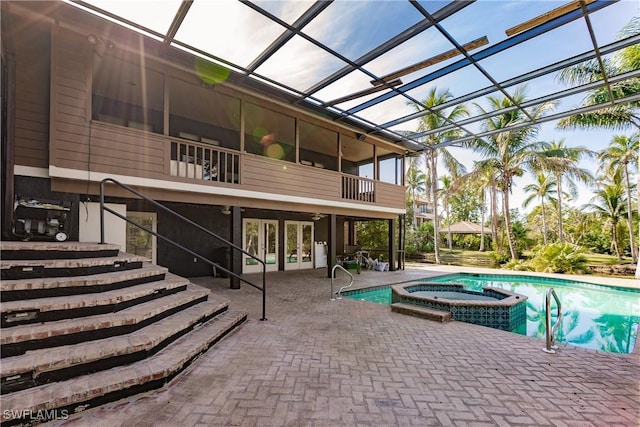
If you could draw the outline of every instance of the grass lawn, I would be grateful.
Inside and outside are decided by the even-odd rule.
[[[482,252],[470,250],[456,249],[450,250],[446,247],[440,249],[441,260],[442,264],[458,265],[465,266],[479,266],[491,268],[499,268],[493,264],[493,260],[490,255],[491,251]],[[587,265],[596,266],[606,266],[632,263],[631,257],[624,257],[620,261],[616,256],[601,254],[596,254],[588,253],[584,255],[587,259]],[[435,256],[432,252],[425,255],[428,262],[434,262]],[[524,257],[531,257],[531,252],[525,252]]]

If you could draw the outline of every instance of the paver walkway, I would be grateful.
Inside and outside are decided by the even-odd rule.
[[[555,356],[542,352],[542,340],[460,322],[439,323],[394,313],[388,307],[349,299],[329,301],[329,281],[322,270],[268,273],[267,322],[260,322],[261,293],[247,286],[240,290],[228,290],[228,280],[205,278],[193,280],[231,299],[231,308],[250,312],[250,321],[215,346],[189,369],[164,389],[88,411],[61,424],[69,426],[401,426],[640,426],[640,350],[630,355],[610,354],[563,345]],[[364,272],[356,278],[356,285],[394,282],[443,273],[434,269],[411,269],[401,272]]]

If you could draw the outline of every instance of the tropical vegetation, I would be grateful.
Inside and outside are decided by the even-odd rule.
[[[413,104],[414,109],[423,113],[414,134],[422,138],[425,148],[423,157],[410,158],[406,175],[408,211],[414,216],[407,224],[407,252],[434,252],[435,262],[440,263],[441,246],[450,251],[463,248],[483,251],[488,244],[493,251],[492,258],[513,268],[541,271],[576,272],[586,271],[584,254],[592,253],[613,255],[621,262],[638,262],[638,159],[640,132],[640,101],[634,100],[614,106],[608,102],[640,94],[640,78],[629,78],[610,85],[611,91],[604,84],[586,93],[581,106],[604,105],[601,109],[568,117],[558,122],[558,129],[610,129],[613,134],[607,147],[598,153],[577,144],[570,137],[549,141],[539,139],[539,125],[521,125],[553,113],[554,102],[538,103],[524,111],[513,106],[529,100],[526,86],[519,86],[506,93],[487,96],[482,102],[443,108],[454,97],[449,89],[432,88],[422,102]],[[557,81],[573,86],[602,80],[602,66],[610,76],[640,70],[640,47],[632,46],[601,62],[588,61],[566,68],[557,75]],[[480,157],[469,171],[445,148],[443,142],[460,137],[460,131],[451,126],[443,127],[470,115],[483,115],[480,130],[483,137],[466,140],[464,146]],[[459,221],[476,222],[492,230],[487,241],[483,235],[453,235],[450,226]],[[530,209],[526,216],[510,203],[515,179],[529,176],[531,183],[517,190],[526,193],[522,208]],[[419,200],[428,200],[434,219],[429,226],[417,223],[415,214]],[[577,184],[589,187],[594,196],[586,206],[573,205],[577,198]],[[640,33],[640,18],[635,17],[620,33],[621,38]],[[581,166],[586,159],[597,159],[599,166],[594,172]],[[524,254],[529,259],[519,260]]]

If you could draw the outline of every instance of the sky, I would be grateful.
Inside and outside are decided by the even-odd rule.
[[[234,0],[195,0],[176,35],[176,39],[246,68],[283,31],[282,27]],[[354,60],[424,18],[405,0],[381,1],[335,0],[302,30],[350,60]],[[592,45],[584,20],[580,19],[481,61],[480,65],[499,82],[591,49]],[[532,0],[522,1],[480,0],[441,22],[442,28],[463,44],[484,35],[492,45],[506,39],[505,29],[563,5],[569,1]],[[346,64],[297,35],[255,70],[259,73],[303,92],[325,77]],[[365,68],[376,75],[381,76],[450,49],[452,45],[434,28],[430,28],[398,47],[366,64]],[[102,0],[89,2],[164,34],[181,1],[175,0],[149,0],[127,1]],[[640,0],[623,0],[590,15],[597,42],[602,45],[613,42],[618,32],[632,17],[639,14]],[[456,97],[490,85],[490,81],[471,65],[407,92],[416,100],[423,100],[431,86],[448,89]],[[565,139],[568,146],[583,146],[596,151],[605,147],[615,135],[609,131],[558,131],[551,122],[540,126],[539,139],[547,141]],[[356,113],[362,118],[379,124],[408,115],[414,111],[405,98],[397,96]],[[316,98],[327,101],[371,87],[369,75],[357,70],[315,93]],[[268,1],[256,0],[256,4],[290,24],[315,2],[292,0]],[[530,81],[527,85],[528,98],[535,98],[557,91],[560,86],[552,75]],[[457,57],[402,77],[403,82],[407,83],[461,59]],[[522,188],[530,181],[520,178],[515,184],[511,205],[520,206],[525,197]],[[338,104],[341,109],[351,109],[380,95],[376,94]],[[468,151],[459,150],[456,155],[470,169],[478,157]],[[419,2],[431,14],[448,3],[430,0]],[[591,192],[583,186],[574,206],[590,202]],[[561,109],[580,104],[582,95],[563,99]],[[417,121],[408,121],[395,126],[393,130],[416,130]],[[592,161],[580,165],[594,172],[598,165]],[[471,101],[486,106],[484,97]],[[471,132],[479,129],[477,125],[468,125]]]

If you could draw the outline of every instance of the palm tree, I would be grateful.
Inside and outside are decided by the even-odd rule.
[[[503,211],[511,258],[518,259],[511,222],[509,199],[515,177],[521,176],[528,170],[535,170],[539,162],[539,153],[546,147],[545,143],[534,140],[539,127],[530,126],[514,129],[507,129],[524,122],[527,118],[521,109],[511,109],[499,114],[488,118],[480,124],[483,131],[498,131],[483,139],[477,139],[468,144],[486,159],[479,162],[481,168],[494,168],[497,173],[497,185],[503,196]],[[526,101],[525,86],[519,86],[511,96],[515,103],[507,97],[488,96],[487,100],[494,111],[505,109],[521,104]],[[555,103],[542,103],[527,112],[534,119],[539,118],[554,107]],[[475,104],[482,114],[489,114],[484,108]]]
[[[466,182],[472,193],[472,195],[478,198],[480,215],[480,226],[481,224],[480,239],[479,252],[485,252],[485,215],[487,196],[487,191],[493,192],[495,189],[491,182],[491,177],[488,173],[483,174],[479,174],[473,179],[466,179],[469,175],[462,177]],[[493,210],[493,205],[491,207]]]
[[[531,204],[533,200],[539,199],[541,204],[542,220],[543,229],[542,232],[544,245],[547,245],[547,232],[546,209],[545,200],[551,201],[553,203],[555,200],[553,195],[557,193],[556,183],[554,178],[540,173],[536,174],[536,182],[525,186],[523,190],[527,193],[531,193],[531,195],[524,200],[523,207],[527,207]]]
[[[636,249],[634,228],[633,223],[631,188],[629,173],[630,166],[638,169],[638,154],[640,147],[640,132],[630,137],[622,135],[614,136],[608,147],[599,155],[599,159],[603,162],[601,167],[610,173],[614,173],[619,168],[624,177],[627,201],[627,217],[632,257],[634,263],[638,263],[638,253]]]
[[[597,191],[592,199],[593,203],[588,204],[587,207],[596,212],[600,217],[604,219],[609,226],[611,231],[611,244],[618,258],[622,259],[618,243],[618,236],[617,227],[622,217],[626,214],[625,191],[622,182],[621,175],[618,170],[613,176],[611,183],[607,184]]]
[[[452,251],[452,245],[451,222],[450,205],[449,201],[453,187],[453,181],[451,177],[446,175],[439,178],[442,184],[441,195],[443,199],[443,204],[445,208],[447,216],[448,238],[448,243],[449,251]]]
[[[637,112],[640,107],[640,100],[628,103],[610,106],[588,113],[583,113],[568,117],[559,121],[557,127],[561,129],[577,129],[607,128],[613,130],[623,130],[633,127],[640,132],[640,117]],[[589,93],[582,102],[583,106],[589,106],[609,103],[612,94],[615,99],[640,93],[640,78],[632,78],[610,85],[612,93],[604,86]],[[562,71],[557,77],[559,81],[569,84],[580,84],[602,80],[602,71],[596,61],[587,61],[587,62],[570,67]],[[640,69],[640,47],[636,44],[620,50],[615,56],[615,61],[605,61],[604,64],[609,76]],[[635,16],[621,30],[618,35],[619,40],[640,34],[640,17]],[[636,262],[636,278],[640,279],[640,262]],[[637,191],[640,200],[640,184]],[[640,214],[640,202],[638,208]]]
[[[484,245],[484,234],[485,212],[487,199],[486,192],[489,191],[489,210],[491,218],[491,236],[492,240],[496,245],[499,243],[496,239],[498,226],[497,201],[497,172],[488,164],[475,161],[473,170],[469,173],[459,178],[459,180],[464,182],[472,188],[474,193],[479,199],[481,219],[480,222],[482,226],[481,231],[481,238],[479,251],[482,252],[485,250]],[[501,248],[497,248],[499,251]]]
[[[421,171],[419,163],[419,157],[411,157],[409,160],[409,165],[407,172],[406,180],[407,190],[411,195],[413,218],[413,222],[412,222],[414,229],[417,225],[416,213],[417,209],[417,201],[418,195],[424,193],[426,189],[425,184],[425,174]]]
[[[608,128],[614,130],[621,130],[633,126],[640,129],[640,118],[637,113],[640,102],[636,101],[626,104],[608,106],[596,111],[571,116],[559,121],[557,127],[561,129],[590,128]],[[605,85],[588,93],[582,102],[582,106],[590,106],[609,103],[612,94],[615,100],[640,93],[640,78],[631,78],[610,85],[611,93]],[[560,82],[572,86],[604,80],[598,60],[591,60],[564,69],[556,77]],[[611,76],[640,69],[640,49],[636,44],[625,48],[618,52],[613,60],[605,58],[603,64],[607,75]],[[640,17],[635,17],[618,33],[618,39],[623,39],[640,34]]]
[[[570,197],[577,197],[577,188],[574,179],[584,183],[588,183],[594,179],[590,172],[585,169],[578,167],[578,163],[582,158],[595,156],[594,152],[584,147],[569,147],[565,145],[565,140],[564,138],[559,141],[554,140],[550,142],[546,150],[544,150],[540,166],[542,170],[546,170],[554,174],[557,186],[558,232],[560,242],[564,243],[562,200],[564,195],[562,186],[563,180],[567,181]]]
[[[437,149],[426,149],[425,154],[425,165],[428,179],[430,183],[434,218],[434,240],[435,262],[440,264],[440,257],[438,244],[439,226],[437,191],[437,160],[440,155],[443,159],[445,167],[454,177],[464,173],[464,166],[447,150],[443,148]],[[449,110],[441,111],[437,114],[433,112],[427,113],[421,117],[417,132],[424,132],[442,127],[450,121],[455,121],[470,114],[465,104],[459,104]],[[410,103],[418,111],[429,110],[453,99],[451,92],[447,89],[439,91],[433,86],[422,103]],[[461,132],[458,128],[446,131],[429,134],[423,141],[427,148],[447,139],[460,137]]]

